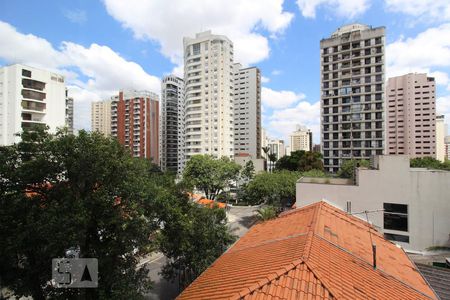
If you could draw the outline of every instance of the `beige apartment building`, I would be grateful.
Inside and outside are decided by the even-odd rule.
[[[111,136],[111,104],[112,100],[107,100],[105,101],[100,101],[92,102],[91,107],[91,130],[96,131],[102,133],[106,136]]]
[[[209,31],[196,34],[195,38],[185,37],[183,41],[184,47],[184,72],[185,94],[185,158],[187,162],[192,155],[201,154],[208,154],[218,157],[226,156],[232,159],[234,155],[234,115],[233,100],[234,96],[233,49],[233,43],[224,35],[214,35]]]
[[[311,130],[310,130],[304,126],[297,125],[296,129],[290,136],[290,152],[298,151],[302,150],[303,151],[312,151],[312,134]]]
[[[392,155],[403,154],[412,157],[436,157],[436,117],[435,113],[436,109],[435,98],[435,79],[424,74],[411,73],[406,75],[389,78],[386,89],[387,99],[386,103],[387,107],[386,153]]]

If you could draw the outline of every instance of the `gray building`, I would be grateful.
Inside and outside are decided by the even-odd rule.
[[[162,170],[169,170],[174,172],[181,173],[184,166],[184,80],[173,75],[169,75],[162,79],[161,96],[160,144],[160,157]]]
[[[66,123],[67,129],[70,134],[73,134],[74,130],[73,125],[75,124],[73,123],[74,117],[74,100],[73,98],[68,96],[68,91],[66,88]]]
[[[432,246],[450,246],[450,171],[432,170],[421,168],[410,168],[410,161],[408,155],[383,155],[373,157],[371,169],[357,168],[355,179],[327,178],[310,178],[306,177],[299,179],[296,185],[296,206],[300,207],[322,200],[326,200],[354,215],[364,219],[368,218],[370,222],[390,240],[402,246],[408,250],[416,250],[420,251]]]
[[[242,68],[241,64],[237,63],[234,66],[234,149],[235,155],[242,154],[250,154],[254,159],[261,158],[261,76],[260,71],[257,67]]]
[[[385,127],[384,114],[385,31],[384,27],[373,28],[369,26],[360,24],[352,24],[341,27],[329,37],[320,41],[321,55],[321,143],[324,159],[325,170],[336,173],[345,159],[369,159],[371,155],[379,155],[384,153],[384,131]]]

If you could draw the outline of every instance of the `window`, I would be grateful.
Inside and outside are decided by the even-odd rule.
[[[383,203],[384,211],[384,229],[388,229],[402,231],[408,231],[408,206],[403,204],[387,203]]]
[[[22,76],[31,78],[31,71],[24,69],[22,69]]]
[[[200,54],[200,43],[196,43],[198,44],[194,44],[193,47],[193,55],[197,55]]]
[[[409,243],[409,236],[402,235],[396,234],[385,233],[384,236],[387,239],[393,241],[408,243]]]

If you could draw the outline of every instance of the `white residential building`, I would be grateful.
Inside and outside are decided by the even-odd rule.
[[[234,147],[235,155],[242,154],[249,154],[254,158],[261,158],[261,75],[259,69],[255,67],[243,68],[241,64],[237,63],[234,66]]]
[[[16,134],[32,129],[36,126],[49,126],[49,133],[55,133],[58,128],[62,128],[66,126],[66,91],[65,80],[63,76],[55,73],[40,69],[19,64],[16,64],[0,68],[0,145],[10,145],[19,142],[20,138]]]
[[[286,155],[285,148],[284,140],[280,140],[274,139],[273,140],[269,140],[268,145],[269,149],[270,147],[269,154],[274,153],[272,154],[276,154],[277,160]]]
[[[67,88],[66,90],[66,125],[69,133],[72,134],[74,133],[74,101],[73,97],[69,97]]]
[[[366,219],[366,210],[368,219],[376,228],[384,233],[386,238],[399,244],[408,250],[416,250],[420,251],[432,246],[450,246],[450,171],[432,170],[421,168],[410,168],[410,160],[408,155],[374,156],[371,169],[360,168],[356,170],[355,182],[350,179],[324,178],[300,178],[296,186],[296,204],[298,208],[324,199],[357,216]]]
[[[111,106],[112,100],[106,100],[104,101],[97,101],[91,103],[91,130],[96,131],[102,133],[106,136],[111,136]]]
[[[442,161],[442,163],[445,159],[446,155],[445,150],[446,152],[445,139],[447,133],[445,121],[445,115],[439,115],[441,116],[436,116],[436,128],[435,135],[436,143],[435,141],[436,149],[436,159]]]
[[[301,151],[312,151],[312,134],[311,130],[310,130],[304,126],[297,125],[295,130],[290,136],[290,150],[291,152],[303,150]]]
[[[233,103],[234,92],[233,73],[233,43],[224,35],[213,35],[210,31],[196,34],[195,38],[184,38],[184,72],[185,94],[185,157],[187,161],[194,154],[210,154],[216,157],[226,156],[232,159],[234,155],[234,126]]]
[[[160,157],[162,170],[170,170],[179,174],[181,173],[184,167],[184,80],[173,75],[169,75],[162,79],[161,88],[161,104],[160,137]]]

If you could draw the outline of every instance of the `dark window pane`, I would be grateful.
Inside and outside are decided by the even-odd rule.
[[[409,243],[409,236],[402,235],[396,234],[385,233],[384,236],[387,239],[392,241],[396,241],[400,242]]]
[[[408,209],[407,205],[401,204],[387,203],[385,203],[383,204],[385,212],[389,212],[406,214],[408,213]]]
[[[398,230],[401,231],[408,231],[408,219],[407,215],[399,214],[388,213],[384,213],[384,229]]]

